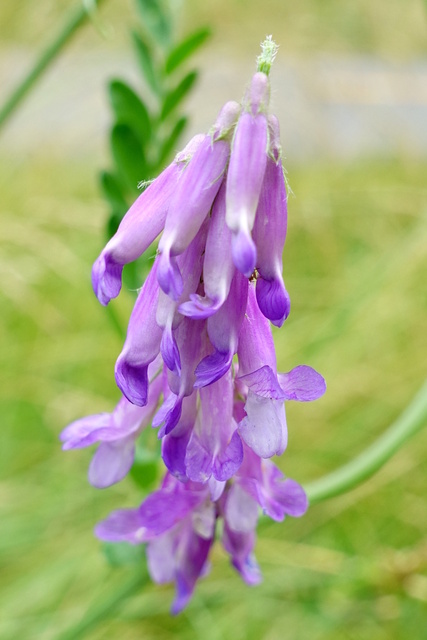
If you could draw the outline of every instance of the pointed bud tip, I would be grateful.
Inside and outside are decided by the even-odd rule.
[[[272,39],[270,34],[261,44],[261,54],[257,58],[257,71],[264,73],[265,75],[269,75],[270,70],[278,51],[278,46]]]

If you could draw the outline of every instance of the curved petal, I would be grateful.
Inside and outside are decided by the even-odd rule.
[[[286,400],[295,400],[304,402],[316,400],[322,396],[326,390],[326,383],[323,377],[311,367],[306,365],[301,365],[296,367],[287,373],[278,373],[278,380],[283,392]]]

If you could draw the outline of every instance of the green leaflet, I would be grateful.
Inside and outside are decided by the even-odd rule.
[[[175,147],[181,135],[186,127],[188,123],[188,118],[185,116],[181,116],[175,124],[172,130],[162,144],[159,155],[158,160],[158,165],[162,165],[175,149]]]
[[[153,65],[153,57],[152,52],[147,44],[138,33],[132,31],[132,35],[137,56],[142,72],[149,87],[155,95],[159,95],[161,92],[158,80],[158,75]]]
[[[192,71],[183,78],[178,85],[167,94],[164,100],[161,111],[160,119],[163,120],[172,112],[188,93],[190,91],[198,77],[198,73],[196,71]]]
[[[196,49],[202,45],[211,34],[211,30],[208,28],[203,28],[191,34],[170,51],[165,62],[165,70],[166,74],[170,74],[189,57],[194,53]]]
[[[119,212],[126,211],[128,207],[126,200],[123,193],[119,179],[113,173],[106,171],[102,171],[100,175],[100,185],[104,196],[108,201],[112,210]]]
[[[151,134],[151,128],[150,117],[147,108],[140,98],[129,85],[120,80],[112,80],[109,84],[109,95],[112,108],[114,112],[117,124],[125,124],[130,126],[139,136],[141,144],[146,147],[149,142]]]
[[[155,41],[165,47],[170,44],[172,27],[170,17],[164,8],[164,3],[159,0],[136,0],[136,5],[140,13],[143,22],[149,32]]]
[[[110,140],[113,157],[116,165],[130,190],[137,192],[137,187],[139,182],[147,176],[147,169],[144,154],[138,138],[132,128],[124,124],[116,124],[111,131],[111,136]]]

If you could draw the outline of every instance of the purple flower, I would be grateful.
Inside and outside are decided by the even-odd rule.
[[[129,321],[126,339],[115,366],[116,382],[124,396],[112,413],[90,416],[72,423],[61,435],[65,448],[77,448],[100,442],[88,475],[94,486],[105,487],[123,478],[133,463],[136,438],[149,423],[158,430],[163,461],[168,470],[160,489],[145,499],[138,509],[117,510],[95,528],[100,539],[147,545],[148,568],[154,582],[175,582],[176,592],[172,613],[179,613],[191,597],[198,579],[206,573],[217,520],[222,519],[222,543],[233,565],[250,586],[262,579],[254,554],[257,522],[261,511],[276,521],[305,514],[308,504],[304,490],[297,482],[288,478],[267,458],[284,453],[288,441],[284,400],[311,401],[325,393],[325,380],[312,368],[302,364],[285,373],[278,373],[271,324],[280,327],[289,313],[290,303],[282,275],[282,255],[287,229],[287,195],[281,159],[278,119],[268,113],[270,87],[268,73],[278,47],[268,38],[242,105],[232,102],[225,104],[209,134],[196,137],[134,204],[93,267],[93,285],[103,305],[120,292],[123,265],[137,258],[163,229],[157,257],[137,299]]]
[[[257,584],[261,579],[261,574],[253,552],[256,537],[255,532],[260,506],[265,514],[276,520],[281,521],[287,515],[298,517],[304,514],[308,506],[307,498],[302,487],[292,479],[285,479],[281,471],[270,460],[262,460],[246,446],[244,446],[244,459],[235,479],[222,499],[221,508],[224,519],[223,546],[230,553],[233,565],[249,585]]]
[[[124,217],[116,233],[107,244],[94,264],[92,272],[92,282],[95,293],[101,303],[105,305],[120,292],[123,266],[137,259],[151,244],[163,229],[171,198],[175,191],[179,177],[189,159],[194,154],[204,136],[197,135],[189,143],[183,151],[178,154],[173,162],[148,186],[131,207]]]
[[[159,284],[165,293],[171,296],[174,300],[178,300],[183,290],[182,276],[176,261],[176,257],[184,252],[197,233],[202,223],[209,213],[216,195],[221,185],[229,155],[230,147],[227,137],[236,119],[240,108],[237,103],[227,103],[221,111],[212,133],[206,136],[194,154],[181,178],[178,182],[174,195],[170,202],[164,230],[159,245],[160,259],[158,275]]]
[[[256,287],[256,294],[259,307],[263,314],[275,325],[280,327],[289,314],[290,308],[290,300],[283,281],[282,272],[282,256],[287,230],[287,195],[281,159],[279,125],[276,116],[269,116],[270,142],[270,154],[268,158],[257,210],[253,232],[253,236],[257,249],[257,265],[258,277]]]
[[[227,298],[235,268],[233,262],[231,252],[231,233],[225,221],[225,206],[226,180],[224,179],[212,208],[212,215],[207,236],[203,267],[204,296],[190,293],[190,300],[181,304],[179,309],[180,313],[193,318],[203,319],[215,314]]]
[[[226,481],[234,475],[240,466],[243,458],[243,451],[241,439],[237,431],[237,425],[233,417],[233,388],[231,370],[216,382],[200,390],[200,409],[186,449],[185,462],[186,476],[191,480],[204,483],[213,475],[217,481]]]
[[[238,339],[244,316],[247,302],[248,282],[240,272],[235,271],[227,299],[217,312],[207,319],[207,332],[211,343],[214,348],[214,353],[207,356],[199,363],[195,371],[196,378],[195,387],[200,388],[215,382],[229,370],[234,355],[237,351],[238,345]]]
[[[156,408],[161,390],[161,381],[158,377],[150,386],[147,404],[141,408],[130,403],[123,396],[112,413],[103,413],[85,417],[74,422],[64,429],[60,436],[64,450],[87,447],[99,441],[99,446],[91,461],[89,469],[89,483],[98,488],[104,488],[118,482],[124,478],[130,469],[134,461],[136,439],[143,428],[149,424]]]
[[[168,474],[161,489],[148,497],[138,509],[113,512],[108,519],[97,525],[95,532],[100,539],[113,542],[124,541],[136,544],[147,541],[147,556],[149,572],[153,580],[158,583],[176,582],[176,597],[172,606],[172,613],[177,614],[185,607],[192,595],[197,580],[207,570],[207,558],[214,539],[216,516],[214,504],[210,502],[208,485],[197,485],[190,482],[183,484]]]
[[[156,317],[157,323],[163,330],[160,348],[164,362],[169,369],[180,376],[181,368],[181,364],[179,351],[174,334],[177,328],[183,319],[178,307],[181,300],[188,299],[189,296],[198,289],[200,279],[202,271],[204,245],[205,247],[208,222],[207,220],[203,222],[196,236],[190,244],[186,251],[177,258],[177,263],[183,277],[184,286],[183,291],[178,301],[174,300],[160,290]]]
[[[247,277],[251,276],[256,266],[256,248],[251,236],[254,221],[267,161],[267,142],[268,138],[266,108],[268,103],[269,87],[268,77],[262,73],[256,73],[252,80],[249,96],[248,110],[243,112],[238,122],[234,136],[227,177],[226,204],[226,218],[227,224],[232,232],[232,253],[235,266]]]
[[[136,405],[143,406],[147,403],[148,385],[148,365],[155,360],[159,353],[162,336],[162,330],[156,322],[156,315],[159,292],[157,280],[157,272],[158,260],[157,258],[139,294],[130,318],[128,328],[126,340],[123,349],[116,362],[115,371],[116,384],[129,401]]]
[[[274,346],[270,327],[266,319],[259,309],[253,287],[249,287],[248,307],[239,338],[238,356],[239,360],[239,383],[247,387],[245,409],[246,415],[239,424],[239,433],[248,446],[262,459],[282,454],[287,445],[287,430],[284,400],[310,401],[321,397],[326,389],[325,380],[313,369],[304,365],[297,367],[287,374],[277,374]]]
[[[185,317],[175,332],[176,343],[180,354],[181,370],[179,374],[169,370],[167,377],[169,393],[153,420],[153,427],[161,427],[159,431],[160,438],[172,431],[178,423],[181,415],[183,398],[192,395],[195,381],[195,376],[194,372],[202,350],[202,345],[205,341],[205,321],[192,321]]]

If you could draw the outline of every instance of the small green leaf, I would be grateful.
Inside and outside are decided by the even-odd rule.
[[[128,207],[127,203],[123,194],[123,189],[117,176],[107,171],[103,171],[100,175],[100,184],[103,195],[108,201],[112,210],[116,212],[126,211]]]
[[[135,0],[144,24],[153,37],[153,39],[164,46],[169,44],[171,39],[171,32],[172,26],[170,17],[164,8],[164,4],[159,0]]]
[[[147,169],[143,151],[136,134],[128,125],[122,124],[116,124],[111,131],[111,148],[114,160],[118,170],[125,180],[130,189],[136,192],[138,183],[146,178],[147,173]]]
[[[160,444],[157,438],[153,438],[154,434],[152,430],[146,429],[141,434],[136,444],[135,453],[135,459],[130,474],[135,483],[141,488],[145,490],[149,490],[157,480],[159,471],[159,462],[161,458],[160,449]],[[147,261],[148,259],[152,265],[152,261],[149,256],[153,255],[149,249],[144,255]]]
[[[168,75],[173,71],[190,56],[191,56],[196,49],[202,45],[211,34],[211,30],[207,28],[203,28],[191,34],[174,48],[169,54],[166,60],[165,67],[165,71]]]
[[[163,103],[160,118],[162,121],[168,116],[190,91],[197,79],[198,75],[196,71],[193,71],[186,75],[181,81],[176,88],[170,91],[166,96]]]
[[[159,469],[157,460],[143,463],[134,463],[130,471],[130,475],[133,480],[137,485],[143,489],[149,489],[156,483],[158,476],[158,471]]]
[[[122,566],[139,564],[144,557],[145,554],[143,545],[135,545],[125,542],[110,543],[106,542],[102,544],[102,550],[110,566],[115,567],[120,567]]]
[[[106,236],[108,240],[114,236],[117,231],[125,212],[121,214],[117,212],[113,212],[110,216],[107,221],[106,230]]]
[[[141,143],[146,146],[149,140],[151,133],[151,128],[150,117],[147,108],[138,95],[133,90],[133,89],[121,80],[112,80],[109,85],[109,91],[110,101],[118,124],[127,124],[139,134]]]
[[[139,63],[144,76],[149,87],[156,95],[160,95],[160,90],[156,71],[153,62],[153,57],[149,47],[137,32],[133,32],[132,35]]]
[[[163,164],[174,150],[175,147],[188,122],[188,117],[183,116],[176,122],[169,136],[163,143],[160,150],[158,162],[158,166],[162,166]]]

